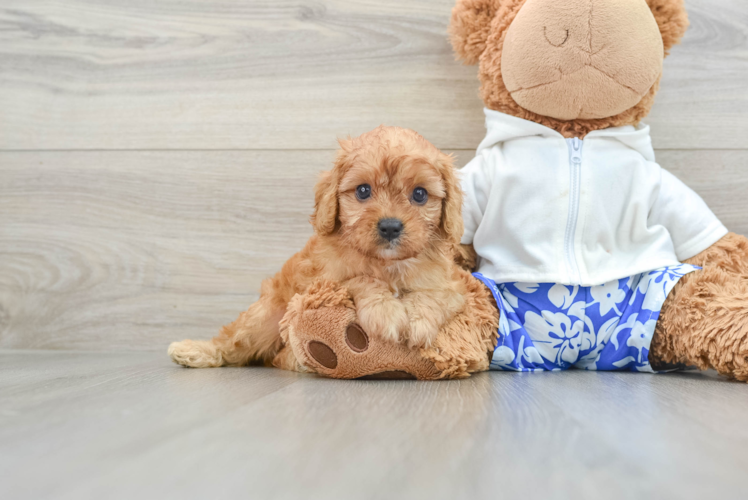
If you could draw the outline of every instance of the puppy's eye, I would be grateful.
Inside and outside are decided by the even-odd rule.
[[[420,205],[424,204],[428,199],[428,192],[423,187],[418,187],[413,191],[412,198],[413,202]]]
[[[355,193],[356,191],[356,196],[359,201],[363,201],[371,197],[371,189],[370,185],[366,184],[362,184],[357,187]]]

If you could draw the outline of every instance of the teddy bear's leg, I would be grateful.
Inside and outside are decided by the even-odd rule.
[[[442,374],[432,362],[422,356],[418,350],[412,350],[403,344],[391,342],[369,335],[358,325],[355,307],[347,290],[330,280],[314,283],[304,295],[296,295],[289,304],[287,312],[281,323],[281,336],[299,363],[310,370],[332,378],[351,379],[367,377],[378,378],[404,378],[428,380],[442,378]],[[297,369],[287,354],[276,357],[276,365],[285,368]]]
[[[739,271],[738,262],[725,262],[723,266],[705,262],[704,269],[687,275],[674,287],[663,306],[650,349],[650,359],[654,368],[663,363],[669,363],[694,365],[702,369],[712,367],[722,374],[744,381],[748,381],[748,280]]]

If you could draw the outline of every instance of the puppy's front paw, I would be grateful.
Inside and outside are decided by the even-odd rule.
[[[404,340],[404,333],[407,332],[408,324],[407,314],[404,307],[396,301],[385,303],[371,304],[364,307],[359,307],[357,312],[358,316],[358,321],[363,330],[386,341],[398,343]]]
[[[437,336],[440,328],[432,322],[422,318],[411,320],[409,325],[408,346],[412,348],[415,347],[431,347]]]

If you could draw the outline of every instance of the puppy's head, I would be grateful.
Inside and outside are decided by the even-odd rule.
[[[382,126],[357,138],[340,141],[341,148],[333,169],[324,173],[316,188],[315,209],[312,222],[319,235],[339,234],[342,243],[368,256],[386,260],[401,260],[415,257],[427,248],[440,244],[457,244],[462,236],[463,226],[461,215],[462,194],[453,167],[453,160],[416,133],[406,129]]]

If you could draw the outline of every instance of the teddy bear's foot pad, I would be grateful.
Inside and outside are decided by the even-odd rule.
[[[430,361],[422,357],[417,350],[412,350],[404,345],[387,342],[370,336],[355,322],[356,318],[355,309],[341,305],[302,310],[289,325],[288,337],[289,343],[298,359],[302,364],[327,377],[345,379],[432,379],[439,378],[440,372]]]
[[[336,369],[338,364],[337,356],[333,350],[322,342],[314,341],[310,341],[306,347],[308,353],[317,363],[326,368],[332,370]]]
[[[336,353],[328,346],[320,341],[312,340],[306,346],[307,353],[320,365],[331,370],[335,370],[338,365],[338,359]],[[367,334],[362,330],[360,326],[354,323],[347,327],[345,337],[346,343],[349,349],[356,353],[363,353],[367,351],[369,347],[369,339]],[[358,379],[367,380],[416,380],[418,377],[404,370],[391,370],[358,377]]]

